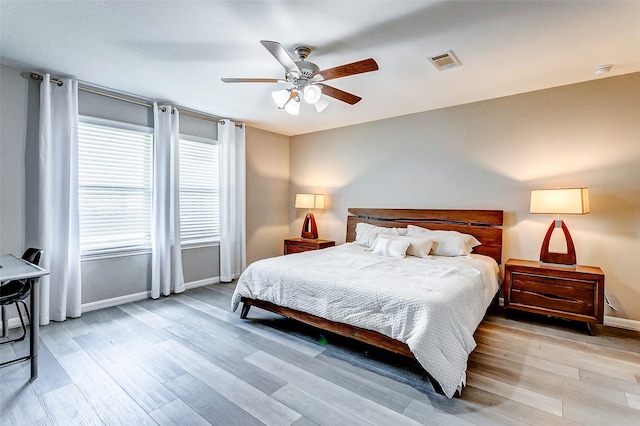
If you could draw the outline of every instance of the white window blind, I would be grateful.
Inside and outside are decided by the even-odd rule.
[[[218,147],[210,141],[201,141],[181,138],[179,146],[180,176],[180,226],[181,241],[183,245],[212,242],[219,239],[220,233],[219,204],[219,176]]]
[[[78,149],[80,244],[82,254],[108,253],[150,247],[151,243],[153,149],[153,134],[149,131],[139,130],[125,124],[99,124],[81,119],[78,126]]]

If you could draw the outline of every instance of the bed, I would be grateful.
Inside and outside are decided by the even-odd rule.
[[[261,260],[250,265],[239,279],[232,300],[233,312],[242,303],[241,318],[246,318],[251,306],[256,306],[319,328],[416,359],[426,371],[436,390],[450,397],[461,391],[465,383],[467,358],[475,346],[473,334],[496,295],[500,285],[499,265],[501,261],[503,212],[499,210],[457,210],[373,209],[351,208],[347,220],[346,243],[336,247]],[[452,247],[442,236],[465,242],[459,254],[445,252]],[[403,248],[414,255],[401,256]],[[467,245],[468,239],[476,242]]]

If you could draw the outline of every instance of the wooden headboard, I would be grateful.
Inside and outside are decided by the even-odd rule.
[[[483,244],[475,248],[473,252],[494,258],[501,265],[503,210],[436,210],[412,209],[348,208],[350,214],[347,218],[346,242],[351,242],[355,240],[355,230],[357,223],[362,222],[378,226],[389,227],[407,227],[407,225],[413,225],[435,230],[443,230],[456,231],[472,235]]]

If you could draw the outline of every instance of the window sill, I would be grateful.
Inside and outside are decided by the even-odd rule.
[[[124,250],[81,255],[81,262],[114,258],[135,256],[144,255],[151,255],[151,248],[137,248],[139,249]],[[181,246],[181,250],[197,249],[211,247],[218,247],[220,244],[219,240],[214,241],[186,243]]]
[[[86,261],[100,260],[105,259],[114,258],[135,256],[142,255],[151,255],[151,248],[141,248],[137,249],[125,250],[109,252],[104,252],[91,254],[87,254],[81,255],[81,262]]]
[[[184,250],[197,249],[201,248],[214,247],[218,247],[220,244],[220,240],[215,240],[217,241],[198,242],[188,243],[184,243],[181,245],[181,249]]]

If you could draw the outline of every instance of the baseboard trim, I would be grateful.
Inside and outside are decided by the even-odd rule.
[[[128,295],[122,296],[98,301],[87,303],[81,305],[81,313],[85,313],[101,309],[113,307],[124,304],[134,302],[145,300],[151,298],[151,291],[146,291]],[[220,283],[220,277],[212,277],[210,278],[185,283],[185,290],[194,289],[212,284],[216,284]],[[18,316],[9,318],[7,325],[8,329],[22,327]]]
[[[15,317],[14,318],[10,318],[8,321],[7,328],[10,329],[17,328],[21,328],[21,324],[19,318]],[[29,325],[25,317],[25,323],[27,326]]]
[[[140,301],[145,300],[151,298],[151,291],[142,292],[108,299],[87,303],[81,305],[81,312],[84,313],[106,308],[112,307],[128,303]]]
[[[213,284],[219,284],[220,282],[220,277],[212,277],[210,278],[205,279],[189,282],[190,283],[185,283],[185,290],[188,290]]]
[[[83,313],[105,308],[117,306],[123,304],[145,300],[151,298],[151,292],[149,291],[134,294],[88,303],[82,305],[81,309]],[[189,282],[184,284],[185,286],[185,290],[188,290],[212,284],[220,283],[219,277],[212,277],[206,279]]]
[[[81,305],[81,312],[83,313],[105,308],[117,306],[122,304],[145,300],[151,297],[151,292],[147,291],[134,294],[89,303]],[[610,316],[604,316],[604,324],[608,326],[640,332],[640,321]],[[219,276],[185,283],[185,290],[188,290],[213,284],[221,283]],[[15,317],[8,320],[8,328],[15,328],[21,326],[19,318]],[[499,305],[503,306],[503,299],[501,296]]]
[[[83,313],[109,307],[116,306],[120,304],[136,301],[144,300],[144,298],[138,298],[130,300],[123,301],[118,303],[114,302],[117,299],[128,299],[143,293],[138,293],[140,294],[125,296],[121,298],[116,298],[85,304],[81,306],[81,313]],[[21,328],[21,323],[16,312],[16,316],[8,319],[7,325],[7,329]],[[25,323],[28,329],[30,324],[25,316],[23,316]],[[26,304],[30,307],[28,303]]]
[[[640,321],[610,316],[604,316],[604,325],[640,332]]]

